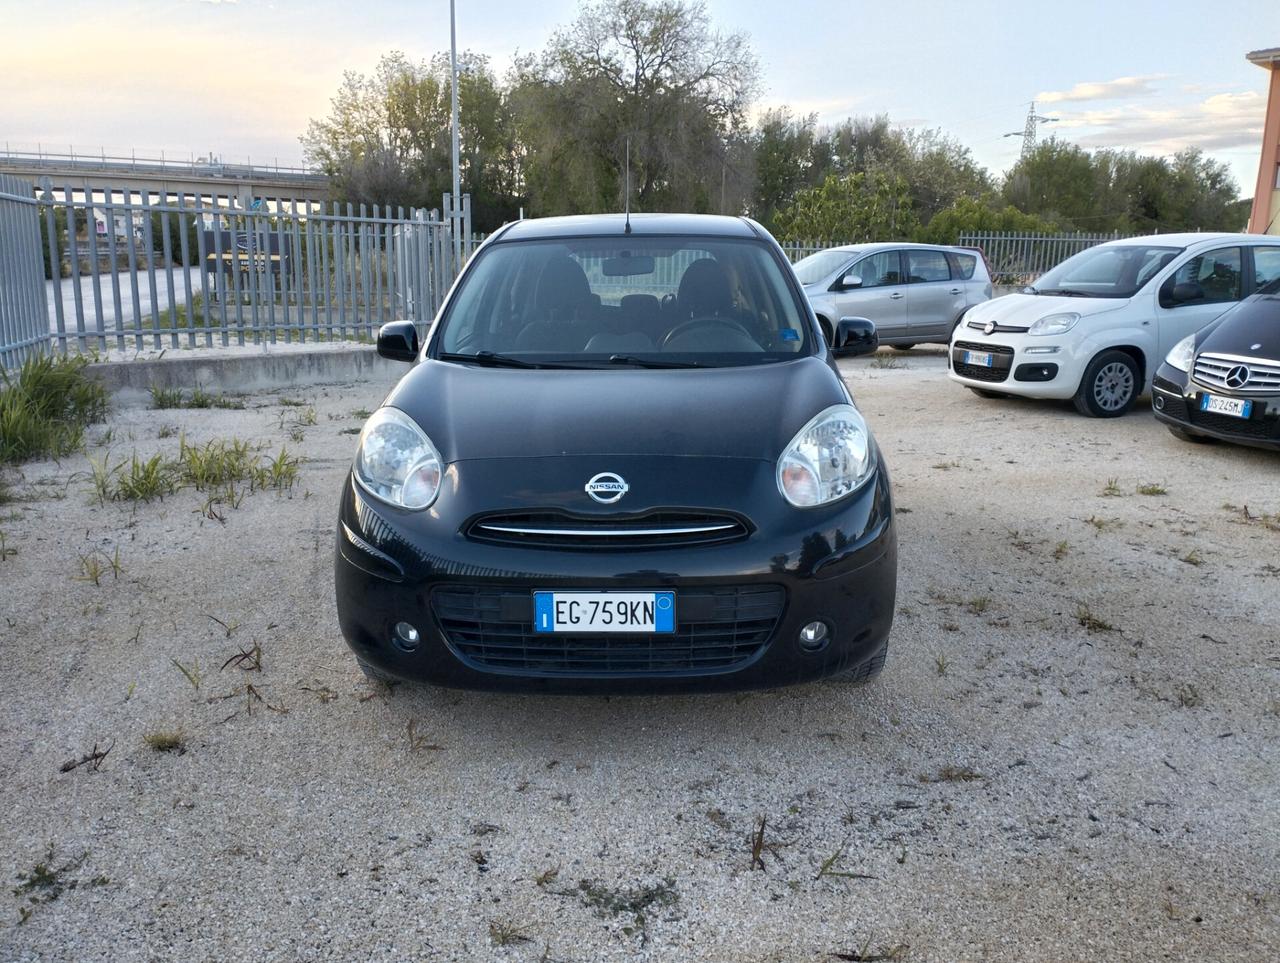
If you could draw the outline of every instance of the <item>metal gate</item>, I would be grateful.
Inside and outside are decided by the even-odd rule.
[[[0,366],[10,367],[32,352],[49,348],[63,354],[373,339],[379,324],[402,318],[428,324],[472,249],[469,197],[442,218],[437,211],[291,202],[249,205],[235,196],[159,194],[155,191],[58,189],[46,184],[38,195],[29,182],[5,176],[0,179]]]
[[[30,355],[43,350],[49,337],[37,206],[29,183],[10,175],[0,175],[0,369],[15,367]]]

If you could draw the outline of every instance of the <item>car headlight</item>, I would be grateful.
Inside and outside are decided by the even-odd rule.
[[[440,455],[428,437],[414,421],[401,411],[392,407],[383,407],[372,415],[362,431],[354,464],[354,474],[361,487],[380,500],[401,508],[419,510],[430,507],[439,491],[443,467]]]
[[[1192,365],[1195,347],[1195,335],[1193,334],[1183,339],[1173,346],[1166,357],[1166,363],[1184,372],[1188,372]]]
[[[1044,316],[1032,324],[1028,331],[1029,335],[1039,336],[1064,334],[1072,329],[1080,319],[1080,314],[1073,312],[1067,312]]]
[[[779,490],[790,504],[804,508],[826,504],[850,493],[869,477],[874,466],[874,457],[870,433],[860,413],[851,405],[837,404],[819,413],[800,430],[779,458],[777,465],[777,482]]]

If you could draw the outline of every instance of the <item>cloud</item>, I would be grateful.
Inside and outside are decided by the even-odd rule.
[[[1258,147],[1261,142],[1266,99],[1256,91],[1217,94],[1195,103],[1154,108],[1118,108],[1063,113],[1056,124],[1046,130],[1079,131],[1070,138],[1085,148],[1120,148],[1158,154],[1171,154],[1188,147],[1196,147],[1211,152],[1237,148]]]
[[[1166,76],[1161,74],[1123,77],[1103,82],[1082,82],[1065,91],[1045,91],[1036,95],[1035,102],[1044,104],[1085,101],[1122,99],[1155,94],[1150,82]]]

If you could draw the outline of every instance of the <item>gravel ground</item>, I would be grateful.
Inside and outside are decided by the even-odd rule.
[[[145,507],[95,501],[86,457],[25,466],[0,514],[0,634],[5,670],[0,677],[0,960],[904,960],[1269,959],[1280,945],[1280,535],[1261,515],[1280,512],[1280,457],[1260,451],[1177,442],[1144,411],[1114,422],[1085,420],[1062,404],[983,401],[945,380],[940,351],[920,348],[844,366],[893,469],[901,522],[900,607],[884,676],[867,689],[835,684],[704,698],[510,697],[366,683],[336,630],[330,571],[335,500],[363,409],[377,406],[385,385],[298,389],[317,423],[279,394],[249,397],[247,411],[118,409],[91,433],[90,454],[177,453],[177,428],[195,441],[238,436],[306,457],[292,493],[250,493],[220,521],[202,514],[205,496],[188,489]],[[164,753],[143,740],[176,729],[184,746]],[[224,662],[260,646],[261,671]],[[104,562],[99,586],[83,577],[82,555]],[[97,747],[106,758],[61,772]]]

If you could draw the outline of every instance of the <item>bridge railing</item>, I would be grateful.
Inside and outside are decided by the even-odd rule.
[[[246,211],[231,197],[197,198],[114,191],[77,196],[36,193],[29,182],[5,175],[0,182],[0,361],[6,368],[32,350],[97,353],[373,338],[380,323],[401,318],[427,325],[472,248],[469,197],[457,212],[339,205],[292,205]]]

